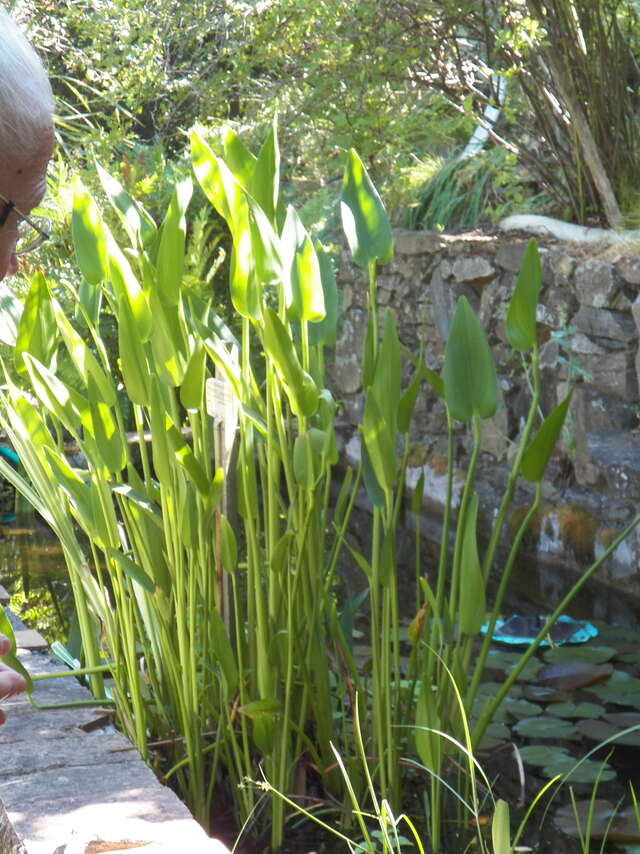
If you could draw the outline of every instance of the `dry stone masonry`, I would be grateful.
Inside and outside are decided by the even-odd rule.
[[[591,563],[640,508],[640,424],[638,330],[640,326],[640,246],[637,255],[628,246],[602,249],[555,242],[538,241],[544,270],[538,317],[543,387],[542,412],[547,413],[565,394],[569,380],[576,383],[565,436],[552,461],[545,486],[544,506],[526,543],[524,559],[542,570],[540,600],[557,597],[558,576],[570,579]],[[423,343],[426,363],[435,370],[441,367],[445,340],[457,299],[464,294],[482,319],[495,355],[503,404],[486,431],[478,482],[487,529],[501,493],[509,461],[527,410],[529,395],[518,360],[505,343],[504,316],[528,238],[474,233],[453,236],[432,232],[397,231],[395,260],[379,271],[378,291],[381,313],[388,308],[395,314],[401,343],[416,354]],[[343,403],[344,443],[347,458],[357,462],[360,447],[356,429],[362,410],[359,367],[366,324],[366,280],[344,251],[338,276],[344,309],[330,373],[334,391]],[[408,483],[415,483],[421,470],[426,473],[425,510],[432,518],[442,506],[446,445],[446,421],[442,405],[426,386],[416,406]],[[600,580],[640,599],[640,533],[619,547],[600,575]],[[465,428],[460,426],[456,461],[462,476],[469,448]],[[517,497],[513,523],[532,498],[524,485]]]

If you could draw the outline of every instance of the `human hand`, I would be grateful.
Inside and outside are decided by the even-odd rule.
[[[25,691],[27,687],[26,681],[22,676],[6,665],[0,662],[0,700],[9,698]],[[0,634],[0,658],[11,651],[11,641],[4,635]],[[0,710],[0,725],[4,723],[6,719],[4,711]]]

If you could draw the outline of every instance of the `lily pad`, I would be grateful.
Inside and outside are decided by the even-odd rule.
[[[482,682],[478,688],[478,695],[494,697],[502,687],[501,683],[492,681],[490,682]],[[523,693],[523,687],[515,683],[511,688],[509,694],[510,697],[517,698],[522,697]]]
[[[547,703],[565,701],[570,699],[568,692],[558,690],[547,686],[530,684],[523,687],[523,695],[526,699],[536,703]]]
[[[549,765],[562,756],[568,755],[567,748],[545,745],[530,745],[518,749],[524,764],[543,767]]]
[[[519,721],[514,725],[513,729],[518,735],[528,738],[555,739],[567,739],[575,737],[576,732],[575,725],[568,720],[554,717],[545,714],[536,717],[526,718]]]
[[[584,760],[578,764],[579,760],[569,756],[560,756],[557,760],[545,766],[542,770],[544,776],[551,778],[557,775],[567,775],[564,781],[573,784],[585,783],[593,785],[598,778],[601,782],[606,782],[616,778],[616,772],[608,765],[592,760]]]
[[[591,826],[591,840],[601,840],[605,838],[612,842],[623,842],[636,843],[640,842],[640,830],[630,807],[619,811],[617,807],[607,801],[600,799],[593,800],[589,799],[574,803],[578,818],[579,827],[584,829],[589,821]],[[556,810],[554,817],[554,823],[563,833],[578,838],[580,834],[574,813],[574,805],[568,804]]]
[[[487,657],[486,665],[488,669],[502,671],[508,675],[519,663],[523,654],[499,650],[492,650]],[[537,659],[533,658],[528,661],[519,675],[517,681],[534,681],[537,673],[540,668],[540,663]]]
[[[547,712],[552,715],[562,718],[577,719],[587,719],[598,718],[604,713],[605,709],[602,705],[590,702],[582,702],[578,703],[568,702],[556,702],[547,706]]]
[[[601,743],[615,736],[618,736],[612,744],[617,744],[632,747],[640,747],[640,729],[621,735],[617,735],[622,732],[626,728],[616,726],[611,723],[604,720],[582,720],[576,725],[578,732],[586,738],[597,743]]]
[[[614,626],[608,624],[601,621],[594,620],[593,622],[599,631],[599,638],[604,644],[609,645],[616,646],[620,643],[634,644],[640,647],[640,632],[634,629]]]
[[[629,727],[640,726],[640,713],[630,712],[623,712],[619,713],[609,713],[602,716],[604,720],[619,728],[624,729]]]
[[[533,717],[542,714],[543,710],[541,706],[527,700],[507,697],[501,707],[507,715],[517,719],[528,717]]]
[[[483,737],[479,745],[479,749],[487,751],[492,750],[511,740],[511,734],[509,728],[502,722],[493,721],[487,728]]]
[[[539,672],[537,676],[537,682],[542,685],[564,691],[570,692],[596,684],[609,678],[614,670],[612,664],[593,664],[581,661],[564,661],[545,665]]]
[[[602,664],[608,661],[616,655],[616,648],[609,646],[576,645],[555,647],[545,650],[543,654],[544,660],[549,663],[553,663],[571,661],[577,661],[588,662],[594,664]]]
[[[618,705],[629,706],[636,708],[640,706],[640,680],[621,670],[616,670],[606,683],[587,688],[588,692],[597,696],[601,701],[613,703]]]

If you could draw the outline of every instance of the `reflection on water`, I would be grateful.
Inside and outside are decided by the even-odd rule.
[[[70,618],[73,612],[72,594],[67,579],[67,572],[60,544],[51,531],[33,514],[20,514],[13,523],[0,524],[0,581],[11,596],[11,608],[29,627],[37,630],[48,640],[66,640]]]

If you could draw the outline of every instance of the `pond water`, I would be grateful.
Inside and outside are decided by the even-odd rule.
[[[573,786],[577,800],[589,797],[597,774],[601,782],[595,836],[605,833],[614,805],[624,797],[624,810],[611,823],[617,837],[637,846],[640,842],[640,827],[633,814],[629,793],[630,782],[640,797],[640,637],[637,604],[594,581],[569,611],[574,618],[594,620],[600,634],[585,644],[546,649],[532,661],[491,725],[478,759],[495,783],[496,794],[516,803],[523,798],[526,804],[554,773],[565,773],[597,744],[625,729],[638,726],[638,730],[623,737],[621,743],[598,750],[574,777]],[[0,580],[12,595],[12,608],[31,627],[40,631],[48,640],[66,640],[73,609],[62,552],[56,538],[30,513],[0,525]],[[551,566],[534,567],[522,562],[514,577],[509,609],[521,614],[544,614],[563,596],[571,579],[558,577]],[[538,851],[574,850],[574,840],[559,833],[558,827],[576,825],[572,814],[558,812],[566,807],[567,786],[547,816],[544,841],[531,839]],[[480,692],[476,714],[503,682],[519,655],[515,650],[495,643]],[[524,762],[524,794],[519,763],[511,744],[517,745],[520,759]],[[307,849],[308,828],[300,832],[301,851]],[[324,851],[330,850],[328,838],[324,842]],[[557,815],[555,826],[549,816]]]

